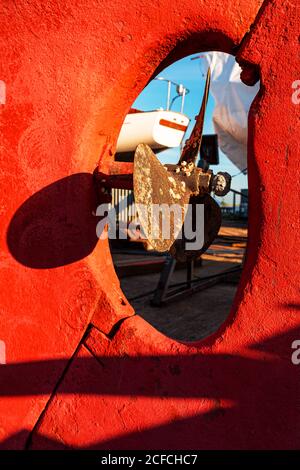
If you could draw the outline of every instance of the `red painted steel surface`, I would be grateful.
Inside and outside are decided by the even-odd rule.
[[[104,174],[109,167],[122,121],[136,97],[154,73],[173,61],[190,53],[218,49],[232,53],[254,22],[261,2],[245,0],[212,1],[128,0],[125,7],[119,0],[72,2],[22,0],[5,3],[0,16],[1,46],[1,79],[6,85],[6,103],[0,105],[1,121],[1,187],[0,340],[7,365],[0,364],[0,439],[2,448],[46,447],[171,448],[299,448],[299,370],[291,362],[291,342],[300,337],[299,260],[299,106],[292,102],[292,83],[299,78],[299,9],[289,0],[272,0],[256,20],[254,28],[244,41],[239,58],[261,66],[262,90],[252,109],[249,149],[250,235],[246,266],[229,320],[217,334],[196,345],[183,345],[163,336],[133,313],[120,289],[106,242],[95,238],[96,218],[92,215],[97,202],[91,176],[97,164]]]

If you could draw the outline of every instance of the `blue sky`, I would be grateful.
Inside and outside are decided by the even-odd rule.
[[[194,118],[198,114],[202,99],[206,79],[204,61],[200,59],[191,61],[191,57],[195,57],[200,54],[195,54],[174,63],[163,71],[158,75],[184,85],[191,92],[186,96],[185,103],[184,112],[191,120],[185,139],[190,134],[195,122]],[[151,110],[166,106],[167,92],[167,83],[154,80],[148,85],[138,97],[133,106],[139,109],[146,110]],[[210,167],[214,172],[221,171],[226,171],[233,176],[239,173],[239,169],[220,151],[220,165]],[[204,127],[204,134],[210,134],[214,133],[212,118],[214,107],[214,99],[210,93],[208,103]],[[163,152],[158,156],[163,163],[176,163],[178,159],[180,151],[179,149],[170,149]],[[243,188],[247,188],[247,176],[241,174],[232,179],[232,188],[239,191]],[[177,99],[171,110],[180,111],[180,99]],[[232,192],[224,198],[227,203],[232,203]]]

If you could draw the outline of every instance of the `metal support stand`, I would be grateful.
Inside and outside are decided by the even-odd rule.
[[[165,299],[166,298],[169,285],[172,276],[176,265],[176,260],[169,255],[168,255],[161,273],[159,281],[152,300],[151,301],[152,306],[160,306]]]
[[[187,288],[191,288],[192,286],[192,282],[194,271],[194,262],[193,260],[189,260],[188,262],[187,260]]]
[[[156,289],[153,297],[151,301],[151,305],[158,307],[168,302],[181,299],[189,296],[195,293],[210,287],[220,282],[231,280],[241,273],[242,269],[241,264],[232,268],[213,275],[202,278],[193,279],[194,265],[194,261],[192,260],[187,262],[187,276],[186,281],[170,286],[170,282],[176,265],[176,260],[169,255],[166,260]]]

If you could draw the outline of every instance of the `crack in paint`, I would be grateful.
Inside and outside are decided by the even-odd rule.
[[[32,444],[33,437],[39,426],[41,424],[46,413],[61,384],[66,376],[70,368],[72,363],[78,352],[80,348],[83,344],[91,329],[93,325],[89,323],[83,334],[81,339],[78,344],[69,360],[68,361],[62,373],[54,387],[52,392],[37,420],[35,424],[31,430],[25,443],[24,450],[29,450]]]

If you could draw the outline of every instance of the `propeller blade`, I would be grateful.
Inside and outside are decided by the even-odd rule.
[[[135,152],[134,161],[133,183],[136,207],[142,229],[154,250],[161,252],[170,251],[173,257],[179,260],[194,258],[207,249],[217,234],[221,223],[221,212],[214,200],[204,192],[209,191],[210,174],[202,172],[194,166],[201,144],[206,107],[209,93],[211,74],[209,69],[207,75],[205,89],[200,110],[194,128],[190,137],[186,142],[180,157],[178,165],[171,165],[167,168],[161,164],[150,147],[145,144],[139,144]],[[186,242],[182,230],[187,213],[192,217],[188,219],[194,224],[197,204],[204,204],[204,244],[202,248],[190,252],[186,250]],[[199,188],[203,189],[201,195]]]
[[[141,225],[149,242],[154,249],[160,252],[168,251],[177,238],[182,228],[188,203],[190,198],[191,192],[185,183],[182,176],[178,176],[175,172],[170,172],[161,164],[152,150],[147,144],[139,144],[135,152],[134,161],[133,183],[136,207]]]
[[[207,74],[205,88],[201,106],[199,114],[196,118],[196,122],[193,130],[189,138],[186,142],[182,151],[179,162],[180,163],[184,161],[187,162],[191,162],[195,163],[200,150],[202,138],[204,122],[205,115],[206,109],[209,93],[211,78],[211,72],[209,67]]]
[[[191,223],[192,226],[197,225],[195,220],[197,212],[196,209],[197,204],[201,204],[204,205],[204,220],[200,221],[201,228],[203,231],[203,246],[195,250],[187,250],[186,243],[190,243],[191,240],[186,240],[183,236],[183,238],[175,241],[170,250],[170,254],[179,262],[184,262],[189,260],[196,259],[209,248],[217,236],[221,226],[222,220],[222,216],[220,207],[216,202],[208,193],[202,196],[191,196],[190,201],[189,210],[191,211],[192,219],[187,218]],[[184,229],[182,233],[186,233]]]

